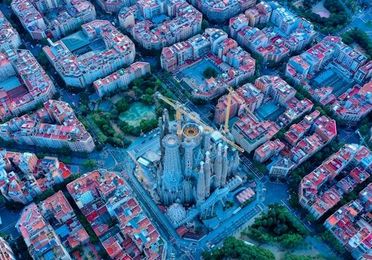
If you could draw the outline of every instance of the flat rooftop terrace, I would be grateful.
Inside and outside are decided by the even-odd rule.
[[[16,76],[13,76],[5,80],[1,81],[0,82],[0,90],[2,90],[8,92],[12,91],[12,90],[17,88],[18,87],[22,86],[22,84]]]
[[[272,101],[267,102],[263,104],[258,108],[256,109],[255,114],[260,120],[270,120],[275,121],[275,119],[281,115],[284,111],[284,109],[275,102],[271,100]]]
[[[71,52],[73,52],[81,48],[90,44],[90,42],[88,38],[82,31],[78,31],[78,32],[72,34],[66,37],[65,37],[61,40]]]
[[[353,85],[353,83],[348,81],[340,75],[334,70],[334,69],[330,68],[322,71],[317,75],[313,78],[312,83],[311,85],[316,88],[325,87],[332,87],[333,89],[333,94],[337,96],[341,95],[343,93]]]
[[[195,85],[199,86],[205,84],[205,78],[203,74],[204,71],[208,68],[212,68],[218,73],[216,74],[221,74],[222,72],[219,68],[208,59],[204,58],[202,58],[202,59],[194,63],[186,68],[181,70],[178,74],[177,77],[181,79],[183,78],[187,78],[192,81]]]

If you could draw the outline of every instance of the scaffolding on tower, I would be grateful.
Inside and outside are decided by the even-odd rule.
[[[181,120],[182,115],[190,119],[196,123],[200,125],[207,131],[211,132],[218,131],[213,128],[205,123],[200,118],[190,111],[182,104],[179,101],[173,100],[165,96],[158,92],[156,92],[155,95],[156,98],[161,100],[172,107],[176,111],[177,129],[177,134],[179,138],[182,135]],[[222,134],[220,131],[221,137],[221,139],[228,144],[228,145],[242,153],[244,152],[244,149],[231,140],[227,137],[225,136],[226,132],[224,130]],[[227,124],[227,128],[228,130],[228,126]],[[225,126],[226,128],[226,123]]]

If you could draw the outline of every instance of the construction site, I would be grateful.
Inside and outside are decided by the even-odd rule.
[[[129,152],[131,158],[136,164],[135,176],[143,185],[154,201],[162,210],[176,229],[181,230],[185,228],[201,235],[209,230],[217,227],[247,204],[247,200],[254,199],[255,193],[246,182],[246,173],[240,165],[239,155],[245,150],[235,143],[229,133],[228,117],[229,113],[226,113],[226,122],[220,130],[215,129],[201,120],[199,115],[190,111],[180,103],[164,96],[157,92],[155,96],[158,102],[164,102],[175,111],[175,120],[170,120],[169,111],[165,108],[159,120],[158,134],[155,138],[141,144],[142,149]],[[233,89],[229,89],[229,93],[233,93]]]

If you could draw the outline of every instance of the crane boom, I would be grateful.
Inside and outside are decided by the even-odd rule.
[[[229,131],[229,125],[230,113],[231,109],[232,95],[234,94],[234,90],[230,87],[228,87],[227,104],[225,118],[224,128],[224,132],[226,135]]]
[[[163,101],[167,104],[169,105],[176,110],[177,119],[178,121],[181,113],[195,122],[200,125],[206,130],[212,132],[216,130],[213,128],[205,123],[188,110],[179,102],[171,99],[162,95],[161,93],[157,92],[155,95],[157,98]],[[232,141],[224,135],[221,132],[221,139],[229,145],[239,151],[243,153],[244,149]],[[179,130],[181,129],[177,129],[177,133]]]

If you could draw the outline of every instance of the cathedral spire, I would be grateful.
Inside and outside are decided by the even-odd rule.
[[[214,184],[215,188],[219,188],[221,185],[222,167],[222,145],[223,144],[219,143],[217,149],[217,154],[216,158],[214,162],[214,173],[215,177],[214,180]]]
[[[197,185],[197,191],[196,189],[197,197],[196,195],[197,200],[197,204],[199,204],[205,200],[205,178],[204,167],[204,163],[202,160],[200,163],[200,169],[198,174]]]
[[[204,152],[210,151],[211,146],[210,141],[211,135],[210,131],[206,130],[204,132],[203,148]]]
[[[163,143],[165,151],[164,153],[163,164],[162,187],[164,193],[163,196],[163,200],[165,204],[170,204],[176,200],[177,198],[182,197],[182,182],[182,174],[181,161],[179,147],[179,142],[177,136],[173,134],[167,134],[163,139]]]
[[[205,185],[206,191],[205,189],[206,197],[209,197],[210,193],[211,180],[211,168],[210,157],[210,153],[208,150],[205,155],[204,174],[205,172]]]
[[[223,187],[226,183],[227,176],[228,172],[228,160],[227,155],[228,157],[227,149],[228,151],[228,147],[226,144],[224,147],[224,150],[222,162],[222,169],[221,180],[221,184]]]

